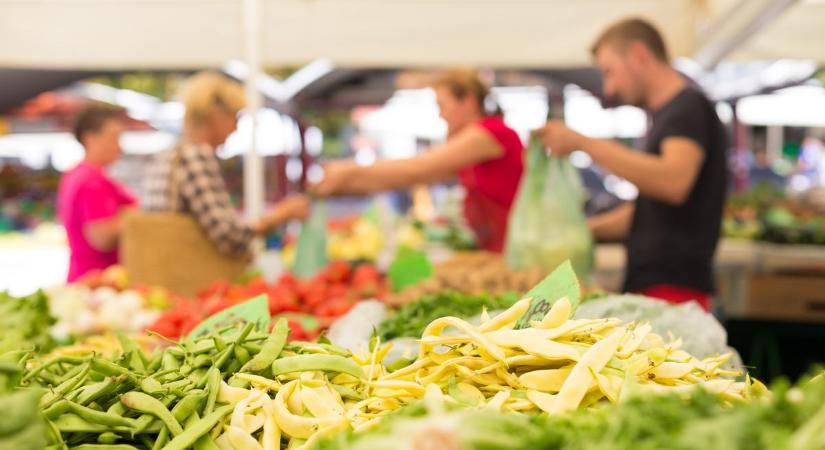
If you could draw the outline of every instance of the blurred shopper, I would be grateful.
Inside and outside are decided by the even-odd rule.
[[[82,110],[76,117],[73,134],[85,149],[85,159],[62,177],[58,192],[58,215],[66,230],[71,253],[68,279],[71,283],[89,272],[104,269],[118,262],[117,245],[122,226],[121,212],[136,205],[136,199],[127,189],[110,178],[106,173],[106,169],[121,157],[119,139],[125,127],[121,111],[102,105],[94,104]]]
[[[465,216],[476,237],[479,246],[485,250],[501,252],[505,241],[508,217],[523,170],[523,144],[516,132],[506,125],[500,111],[488,111],[486,107],[489,103],[489,89],[472,70],[455,69],[445,72],[433,83],[441,116],[448,126],[448,138],[445,143],[434,147],[413,158],[398,160],[383,160],[369,166],[360,166],[353,161],[329,162],[325,167],[324,179],[312,189],[321,196],[356,194],[368,194],[399,189],[419,184],[431,184],[456,176],[467,191],[464,208]]]
[[[650,24],[640,19],[628,19],[611,26],[598,39],[592,49],[592,54],[603,77],[605,95],[644,109],[649,113],[651,121],[642,151],[635,151],[616,142],[589,138],[569,129],[559,120],[550,121],[539,133],[553,155],[562,157],[576,150],[583,150],[600,166],[636,185],[640,193],[636,201],[591,219],[589,225],[597,239],[625,239],[628,256],[625,289],[674,302],[696,300],[707,309],[714,286],[712,262],[719,236],[728,172],[726,163],[727,135],[711,101],[671,66],[662,35]]]
[[[242,258],[251,256],[250,244],[256,235],[264,235],[291,219],[301,219],[307,216],[309,208],[308,200],[302,196],[294,196],[283,200],[259,219],[249,222],[243,220],[232,204],[220,168],[216,152],[236,129],[238,115],[245,105],[244,92],[240,84],[216,72],[200,72],[188,80],[181,94],[185,110],[184,124],[181,140],[172,151],[160,156],[147,181],[146,209],[152,211],[171,211],[193,215],[221,254]]]

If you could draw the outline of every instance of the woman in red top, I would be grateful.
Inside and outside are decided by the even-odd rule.
[[[435,183],[457,175],[467,192],[464,208],[466,219],[476,235],[480,248],[501,253],[504,244],[508,215],[516,194],[523,169],[523,145],[518,135],[505,124],[500,113],[487,115],[484,106],[489,90],[473,71],[451,70],[439,77],[434,85],[440,115],[448,125],[448,140],[443,144],[432,148],[413,158],[398,160],[382,160],[370,166],[360,166],[351,161],[332,162],[326,165],[324,179],[312,189],[321,196],[352,194],[367,194],[397,189],[414,185]]]

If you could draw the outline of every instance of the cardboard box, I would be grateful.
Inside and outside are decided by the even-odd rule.
[[[814,322],[820,322],[825,323],[825,276],[807,275],[755,275],[750,278],[748,298],[745,307],[745,315],[749,318],[757,319]]]

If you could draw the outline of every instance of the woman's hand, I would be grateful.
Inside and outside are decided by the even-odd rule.
[[[324,173],[322,179],[318,182],[309,186],[309,191],[314,194],[320,197],[326,197],[350,193],[348,192],[348,182],[354,175],[354,168],[358,167],[351,161],[334,161],[326,163],[323,167]]]
[[[262,217],[258,221],[254,226],[255,234],[265,235],[275,228],[290,220],[296,219],[303,220],[309,216],[310,208],[310,202],[307,196],[301,195],[294,195],[285,198],[279,202],[269,211]]]
[[[285,198],[276,205],[275,210],[280,212],[282,217],[283,217],[287,220],[293,219],[304,220],[309,216],[310,210],[310,202],[307,196],[303,195],[293,195]]]

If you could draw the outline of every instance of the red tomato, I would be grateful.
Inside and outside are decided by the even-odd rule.
[[[289,318],[288,323],[290,330],[288,341],[303,340],[307,340],[308,336],[302,325],[297,321]]]
[[[147,328],[147,330],[158,334],[167,338],[174,339],[178,338],[180,336],[179,325],[169,320],[167,320],[163,317],[160,317],[157,321]]]
[[[205,299],[217,296],[223,296],[229,291],[231,286],[227,282],[223,281],[216,281],[208,287],[197,294],[197,297],[201,299]]]
[[[342,283],[339,283],[328,286],[327,293],[328,297],[332,298],[343,297],[347,296],[350,292],[350,287],[347,285]]]
[[[283,312],[287,312],[289,311],[296,312],[301,310],[299,299],[295,293],[284,287],[275,287],[270,290],[269,295],[269,305],[270,313],[273,315]]]
[[[317,283],[311,285],[305,296],[302,298],[303,304],[311,308],[320,303],[324,302],[328,297],[328,291],[326,285]]]
[[[378,282],[381,278],[380,274],[377,269],[373,266],[369,264],[362,264],[355,268],[351,281],[353,285],[359,285],[367,283]]]
[[[298,280],[295,285],[294,290],[297,295],[301,299],[305,298],[314,284],[308,281]]]
[[[250,282],[245,285],[246,289],[250,292],[257,292],[261,293],[267,290],[269,286],[265,280],[261,277],[254,277]]]
[[[350,264],[344,261],[332,261],[326,269],[327,273],[327,277],[330,282],[335,283],[345,283],[349,278],[351,273],[351,269]]]
[[[234,305],[234,303],[231,299],[225,298],[213,298],[204,302],[204,308],[207,316],[210,316],[218,312],[228,308]]]
[[[292,273],[286,272],[280,276],[276,283],[276,286],[283,286],[292,289],[296,287],[299,281]]]
[[[187,334],[191,331],[198,325],[200,324],[203,319],[202,317],[192,316],[185,322],[181,325],[180,329],[181,335]]]
[[[326,307],[328,308],[328,314],[324,314],[327,316],[337,317],[341,316],[345,314],[353,307],[353,303],[349,301],[344,298],[337,298],[333,299],[326,303]]]

